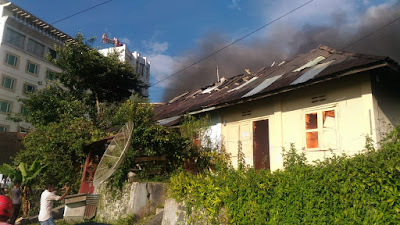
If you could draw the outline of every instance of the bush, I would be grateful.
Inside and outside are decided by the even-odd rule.
[[[166,156],[167,160],[167,171],[170,173],[182,165],[186,158],[190,157],[190,150],[188,147],[188,141],[176,131],[170,128],[159,125],[154,119],[154,115],[153,106],[144,99],[136,96],[133,96],[119,107],[112,119],[113,125],[122,125],[130,120],[134,122],[134,125],[132,133],[131,146],[126,153],[125,158],[123,162],[113,175],[110,183],[113,187],[121,189],[127,179],[127,175],[131,168],[135,168],[134,160],[136,157],[147,156]],[[158,181],[162,179],[168,180],[169,176],[159,176],[154,179]],[[145,171],[142,171],[140,178],[146,179],[150,178],[145,176]],[[148,168],[142,168],[145,170]]]
[[[389,134],[379,151],[369,148],[364,153],[350,157],[345,155],[337,156],[316,162],[312,165],[307,164],[304,155],[297,153],[294,147],[284,153],[285,170],[280,170],[273,172],[262,170],[256,171],[252,168],[239,167],[236,171],[229,166],[215,171],[196,174],[181,172],[171,178],[170,192],[173,197],[180,201],[184,201],[191,219],[196,220],[203,214],[207,215],[206,219],[209,223],[218,224],[224,219],[219,212],[225,212],[229,224],[398,224],[400,220],[400,143],[399,127]]]

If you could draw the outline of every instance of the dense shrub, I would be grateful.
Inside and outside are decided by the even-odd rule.
[[[92,123],[82,118],[63,118],[62,121],[46,124],[48,125],[39,126],[34,130],[27,134],[23,142],[25,148],[18,153],[14,161],[17,163],[21,162],[25,162],[29,164],[36,160],[48,166],[47,170],[34,180],[34,184],[44,188],[48,182],[52,182],[62,186],[69,181],[71,188],[71,192],[75,192],[79,189],[81,174],[81,166],[85,161],[86,156],[83,150],[83,146],[104,136],[103,132],[96,129]]]
[[[196,174],[181,172],[171,178],[170,190],[173,197],[181,201],[185,201],[191,219],[195,220],[206,213],[208,222],[216,224],[221,223],[225,216],[228,220],[228,224],[398,224],[400,220],[400,152],[399,127],[387,137],[380,150],[376,151],[370,146],[363,153],[351,157],[343,155],[330,158],[315,163],[311,165],[307,164],[304,154],[298,154],[293,147],[284,154],[284,160],[285,170],[279,170],[272,173],[264,170],[256,171],[251,168],[241,167],[237,170],[227,167],[211,172]]]
[[[130,99],[123,103],[121,105],[115,113],[112,119],[112,124],[121,126],[130,120],[134,122],[132,134],[131,146],[126,153],[125,158],[123,162],[110,179],[110,184],[115,188],[121,189],[127,179],[127,174],[132,168],[136,168],[134,161],[135,158],[143,156],[165,156],[167,160],[167,172],[171,172],[180,167],[187,158],[191,157],[193,151],[190,147],[188,139],[181,136],[179,132],[159,124],[154,119],[154,114],[153,107],[147,100],[133,95]],[[154,169],[157,165],[152,164],[146,168],[146,166],[141,165],[141,169],[143,169],[136,178],[140,178],[143,180],[154,180],[158,181],[163,180],[168,180],[168,174],[164,174],[156,177],[152,176],[147,176],[146,169]]]

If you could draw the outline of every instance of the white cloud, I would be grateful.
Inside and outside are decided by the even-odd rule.
[[[121,38],[120,37],[119,41],[124,44],[128,45],[132,44],[131,43],[130,39],[129,39],[125,37]]]
[[[168,42],[164,42],[148,41],[142,41],[142,43],[144,46],[146,50],[145,51],[150,53],[153,54],[157,54],[166,52],[168,49]]]
[[[397,12],[396,12],[397,8],[395,6],[394,8],[395,4],[394,2],[386,2],[388,3],[383,3],[379,5],[374,5],[368,8],[364,16],[365,16],[365,19],[362,21],[365,23],[370,23],[370,20],[378,20],[381,18],[390,17],[395,13],[399,13]]]
[[[236,9],[240,11],[241,11],[241,9],[239,5],[240,0],[231,0],[231,5],[230,3],[229,8]]]
[[[151,54],[146,57],[151,61],[151,77],[152,81],[151,84],[158,83],[154,86],[165,87],[169,86],[171,79],[166,79],[165,81],[159,82],[160,81],[175,72],[177,72],[173,70],[184,60],[180,57],[174,57],[164,54]]]

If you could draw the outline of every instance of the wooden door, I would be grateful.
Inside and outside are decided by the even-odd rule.
[[[256,170],[264,168],[265,169],[270,169],[270,164],[269,143],[269,128],[268,119],[265,120],[253,121],[253,162],[254,167]]]

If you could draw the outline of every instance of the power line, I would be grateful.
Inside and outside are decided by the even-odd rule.
[[[50,23],[52,25],[60,22],[75,16],[81,14],[90,10],[96,8],[100,6],[108,3],[112,1],[113,0],[108,0],[93,6],[85,9],[83,10],[68,16],[64,18],[58,20],[54,22]]]
[[[357,43],[380,31],[396,22],[396,21],[400,20],[400,17],[398,17],[398,18],[382,26],[366,35],[353,42],[346,46],[341,49],[342,50],[343,50],[350,47],[351,46],[352,46]]]
[[[270,25],[275,22],[288,15],[298,10],[314,1],[315,0],[309,0],[309,1],[297,7],[277,18],[260,27],[253,31],[239,38],[225,46],[200,59],[193,63],[174,73],[170,75],[169,75],[162,79],[151,85],[148,86],[151,87],[178,74],[183,71],[197,64],[214,55],[233,45],[238,42],[251,35]]]

